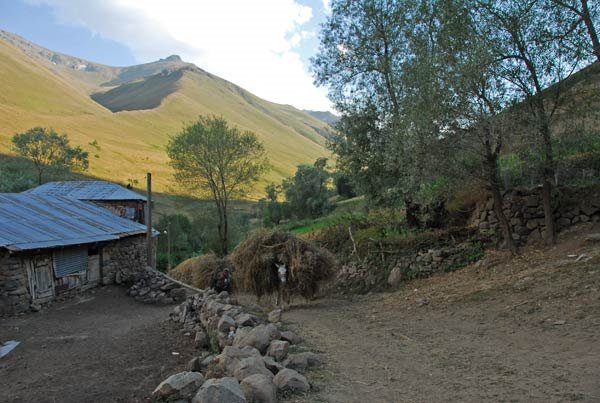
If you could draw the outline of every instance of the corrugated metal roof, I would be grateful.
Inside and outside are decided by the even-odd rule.
[[[147,227],[136,222],[120,217],[109,210],[95,205],[90,202],[82,201],[71,198],[41,195],[5,193],[0,193],[0,247],[15,251],[81,244],[118,239],[125,236],[145,233]]]
[[[91,200],[95,201],[104,200],[112,201],[119,200],[147,200],[144,196],[117,184],[106,181],[59,181],[55,182],[50,182],[28,190],[23,193],[39,195],[62,196],[69,197],[81,200]]]

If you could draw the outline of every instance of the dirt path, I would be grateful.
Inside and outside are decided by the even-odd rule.
[[[600,401],[600,253],[598,245],[586,246],[578,236],[550,251],[540,252],[530,251],[527,257],[511,260],[501,256],[493,256],[483,265],[410,283],[398,292],[360,297],[354,301],[327,299],[294,307],[283,316],[308,342],[326,355],[328,363],[326,368],[309,375],[321,391],[301,401],[354,402],[470,402],[493,401],[530,402]],[[575,263],[573,258],[565,259],[570,252],[587,253],[595,257],[587,263]]]
[[[186,362],[192,354],[192,343],[182,335],[174,325],[166,321],[171,307],[144,306],[125,296],[125,289],[117,287],[103,287],[79,296],[72,300],[55,304],[43,312],[7,319],[0,319],[0,340],[15,339],[21,341],[20,345],[6,357],[0,359],[0,402],[59,402],[63,403],[102,402],[136,402],[147,401],[147,397],[154,387],[167,376],[184,368]],[[181,355],[171,355],[174,350]]]

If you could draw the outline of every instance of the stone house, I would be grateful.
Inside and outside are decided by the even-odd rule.
[[[47,183],[26,191],[24,193],[36,195],[61,196],[91,202],[111,210],[116,214],[122,217],[144,224],[145,222],[145,215],[146,197],[118,184],[106,181],[57,181]]]
[[[40,304],[49,301],[62,294],[103,284],[117,283],[133,279],[134,275],[146,267],[147,257],[146,226],[140,223],[120,217],[109,210],[85,201],[59,196],[38,195],[27,193],[14,194],[0,193],[0,280],[0,314],[21,312]]]

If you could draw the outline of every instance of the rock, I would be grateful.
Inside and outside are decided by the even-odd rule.
[[[200,331],[197,331],[195,336],[194,343],[196,348],[205,348],[209,347],[209,338],[207,334],[202,330],[198,330]]]
[[[264,356],[263,359],[265,366],[269,371],[275,375],[276,374],[283,369],[284,369],[283,365],[275,361],[272,357],[268,356]]]
[[[281,321],[282,311],[281,309],[276,309],[269,313],[268,318],[269,322],[274,323],[280,322]]]
[[[35,303],[31,303],[30,306],[30,310],[34,312],[39,312],[42,308],[43,307],[39,304]]]
[[[242,349],[238,348],[239,347],[226,346],[220,354],[216,356],[211,366],[210,371],[212,375],[221,375],[233,376],[236,369],[241,360],[250,357],[261,357],[260,352],[252,347],[246,347]]]
[[[295,370],[286,368],[281,371],[274,377],[273,381],[277,388],[278,392],[308,392],[310,388],[309,384],[305,377],[300,374]]]
[[[186,289],[182,288],[174,288],[176,289],[171,289],[169,294],[172,299],[177,302],[181,302],[185,300],[187,295]]]
[[[195,357],[190,360],[186,366],[187,371],[196,372],[201,372],[202,368],[201,369],[201,364],[202,362],[200,357]]]
[[[284,360],[287,356],[290,343],[286,341],[278,340],[273,340],[270,344],[267,351],[267,355],[273,357],[275,360],[280,361]]]
[[[251,327],[255,326],[258,322],[257,318],[254,316],[246,313],[242,313],[236,317],[235,321],[237,325],[237,326],[242,327],[247,327],[245,326]]]
[[[589,234],[585,239],[586,242],[600,242],[600,233],[596,233],[592,234]]]
[[[263,360],[262,357],[252,356],[241,360],[236,367],[234,371],[234,375],[238,380],[242,380],[249,376],[256,374],[261,374],[271,378],[274,376],[271,371],[267,369]]]
[[[229,333],[231,327],[236,328],[236,324],[235,320],[228,315],[224,314],[220,319],[218,323],[217,328],[221,333]]]
[[[254,374],[244,379],[240,385],[245,396],[250,402],[263,403],[275,403],[277,400],[277,389],[271,377],[260,374]]]
[[[400,283],[402,275],[402,270],[400,266],[397,266],[393,268],[388,277],[388,284],[393,287],[396,287]]]
[[[236,378],[226,377],[219,379],[209,379],[204,383],[192,400],[192,403],[245,403],[247,402]]]
[[[153,398],[160,398],[165,400],[188,399],[192,398],[198,389],[204,382],[204,378],[202,374],[198,372],[190,372],[186,371],[172,375],[158,385],[158,386],[152,393]]]
[[[234,346],[241,347],[250,346],[255,348],[264,354],[269,346],[271,341],[280,338],[280,334],[276,326],[272,324],[266,325],[259,325],[251,330],[241,338],[234,340]]]
[[[317,354],[310,352],[302,352],[304,353],[289,354],[288,358],[282,363],[286,368],[290,368],[302,372],[309,368],[317,366],[321,364],[321,358]]]
[[[285,331],[281,332],[281,339],[287,341],[291,344],[299,344],[303,342],[303,341],[302,337],[291,331]]]

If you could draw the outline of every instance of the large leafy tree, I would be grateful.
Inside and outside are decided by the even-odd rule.
[[[294,214],[300,218],[321,216],[330,210],[331,206],[328,200],[331,192],[328,190],[327,183],[331,175],[326,169],[327,158],[318,158],[313,165],[300,165],[297,170],[294,176],[284,180],[282,186],[289,207]]]
[[[195,122],[188,125],[179,133],[171,138],[167,146],[167,153],[171,160],[170,163],[175,170],[176,180],[191,191],[203,197],[209,196],[214,201],[218,215],[218,230],[220,242],[220,253],[225,256],[228,252],[228,213],[231,200],[244,197],[250,188],[269,167],[264,147],[255,134],[249,131],[241,132],[238,128],[229,126],[225,119],[214,116],[201,117]]]
[[[12,138],[13,148],[19,155],[23,156],[32,161],[37,170],[38,176],[38,184],[43,184],[43,175],[50,170],[63,170],[67,169],[78,170],[85,170],[89,167],[88,153],[78,146],[72,147],[66,134],[58,134],[55,130],[41,127],[34,127],[22,133],[15,134]]]

